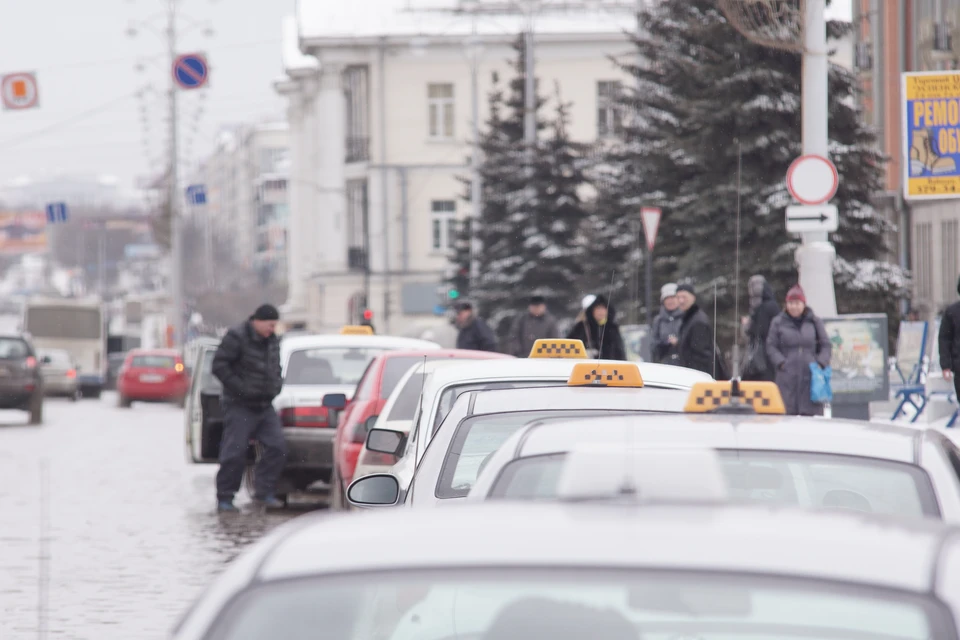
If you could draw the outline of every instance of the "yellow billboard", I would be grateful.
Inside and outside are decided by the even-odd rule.
[[[46,225],[47,221],[46,214],[41,211],[33,211],[29,212],[0,212],[0,254],[21,254],[46,251],[47,247]]]
[[[960,71],[913,72],[902,74],[903,152],[903,181],[905,198],[913,200],[960,198]]]

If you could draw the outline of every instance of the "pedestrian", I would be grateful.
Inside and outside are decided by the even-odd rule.
[[[748,281],[748,290],[750,302],[750,315],[741,319],[747,346],[742,376],[743,380],[760,381],[775,381],[775,372],[766,354],[766,342],[771,322],[781,311],[771,286],[762,275],[754,275]]]
[[[587,305],[568,334],[567,338],[581,340],[592,357],[608,360],[627,360],[624,342],[615,318],[617,313],[605,297],[601,296],[588,296],[583,300]]]
[[[286,462],[287,448],[279,419],[272,405],[282,386],[279,340],[275,332],[280,313],[272,305],[264,304],[259,307],[247,321],[228,330],[224,336],[214,356],[212,371],[223,387],[221,402],[224,426],[219,455],[220,468],[216,480],[219,512],[238,512],[233,503],[234,496],[239,489],[247,461],[247,451],[251,440],[257,440],[263,448],[256,468],[254,500],[268,508],[282,508],[284,503],[275,497],[275,489]]]
[[[682,321],[683,312],[679,307],[676,295],[678,286],[674,283],[666,283],[661,289],[661,308],[652,325],[652,358],[654,362],[678,365],[679,355],[677,348],[677,339]]]
[[[957,376],[957,368],[960,364],[960,302],[955,302],[944,310],[938,337],[940,365],[944,379],[948,381],[953,380],[957,398],[960,399],[960,380]],[[958,280],[957,290],[960,295],[960,280]]]
[[[527,357],[530,353],[535,342],[540,339],[558,338],[560,335],[555,317],[548,312],[545,298],[540,295],[530,296],[527,312],[518,314],[511,329],[509,344],[510,346],[509,352],[516,357]]]
[[[472,350],[493,352],[497,351],[497,343],[493,332],[483,319],[476,315],[472,303],[468,301],[457,302],[454,308],[456,312],[455,323],[459,330],[456,345],[458,349]]]
[[[795,285],[787,292],[785,310],[776,316],[770,325],[766,344],[768,358],[775,371],[775,380],[784,402],[787,415],[822,415],[824,405],[811,401],[811,386],[812,374],[810,365],[815,362],[822,370],[831,364],[832,346],[822,320],[807,306],[804,293],[800,285]]]
[[[715,344],[711,321],[704,311],[698,305],[695,291],[690,284],[682,284],[677,287],[676,295],[679,308],[682,312],[679,336],[668,341],[678,349],[678,365],[704,372],[719,380],[728,379],[726,369]]]

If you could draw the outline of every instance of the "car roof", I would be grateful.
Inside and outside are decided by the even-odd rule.
[[[349,572],[464,567],[635,567],[786,575],[857,582],[916,591],[929,591],[945,527],[934,521],[905,522],[899,519],[835,512],[815,512],[765,505],[662,505],[531,503],[489,503],[432,510],[385,510],[363,514],[305,516],[278,541],[256,571],[258,580],[275,580]],[[384,544],[383,530],[404,544]]]
[[[545,409],[558,410],[589,410],[602,409],[682,412],[689,394],[684,390],[665,389],[659,387],[629,388],[579,387],[555,386],[530,388],[485,390],[471,394],[471,415]],[[464,401],[462,396],[457,402]]]
[[[689,443],[711,448],[792,451],[814,451],[825,454],[854,455],[917,464],[924,430],[858,421],[770,415],[744,416],[725,416],[698,414],[646,414],[591,418],[589,425],[575,418],[526,425],[518,437],[520,457],[567,451],[571,446],[584,442],[628,442],[640,444],[663,443]]]
[[[376,335],[321,335],[313,334],[294,336],[281,340],[281,349],[286,353],[303,349],[347,347],[416,350],[440,350],[440,345],[434,342],[410,338]]]
[[[383,353],[377,356],[379,359],[390,359],[400,357],[405,357],[429,355],[430,358],[454,358],[475,360],[511,359],[513,356],[499,353],[462,349],[450,349],[441,348],[437,349],[403,350],[396,350]]]

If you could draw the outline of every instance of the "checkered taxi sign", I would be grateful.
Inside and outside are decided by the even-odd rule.
[[[568,386],[632,387],[637,388],[643,387],[643,382],[639,367],[634,363],[624,362],[615,364],[582,363],[575,365],[568,380]]]
[[[757,414],[776,414],[781,415],[785,413],[785,407],[778,388],[774,382],[748,382],[740,381],[739,386],[739,398],[742,403],[750,405]],[[719,407],[730,404],[732,391],[732,382],[700,382],[694,384],[687,401],[684,411],[688,413],[707,413]]]
[[[573,339],[537,339],[534,344],[528,358],[574,359],[585,359],[587,355],[585,347],[581,340]]]
[[[374,333],[372,327],[364,325],[343,326],[340,331],[340,335],[373,335]]]

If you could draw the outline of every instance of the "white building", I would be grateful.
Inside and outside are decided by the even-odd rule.
[[[352,0],[344,4],[320,0],[300,0],[297,18],[285,22],[284,78],[275,83],[276,90],[287,98],[292,153],[289,296],[284,315],[294,322],[305,321],[312,330],[328,330],[357,319],[365,292],[379,332],[404,333],[413,325],[432,319],[458,219],[471,215],[460,178],[468,178],[473,101],[471,61],[476,55],[480,122],[485,122],[493,72],[499,73],[502,86],[512,78],[513,44],[523,29],[521,18],[428,14],[405,11],[412,0]],[[571,103],[572,137],[585,143],[597,140],[615,121],[604,101],[613,83],[627,80],[609,58],[633,54],[624,32],[635,28],[631,13],[600,12],[538,17],[535,23],[537,75],[542,94],[551,99],[544,112],[554,107],[554,87],[558,85],[563,101]]]
[[[186,204],[185,214],[203,222],[204,227],[219,238],[228,240],[243,265],[255,268],[265,267],[275,280],[285,280],[287,273],[286,245],[288,220],[287,177],[289,166],[289,144],[287,123],[268,123],[256,125],[239,125],[225,127],[218,138],[214,151],[202,162],[189,182],[205,184],[207,200],[205,206]]]

